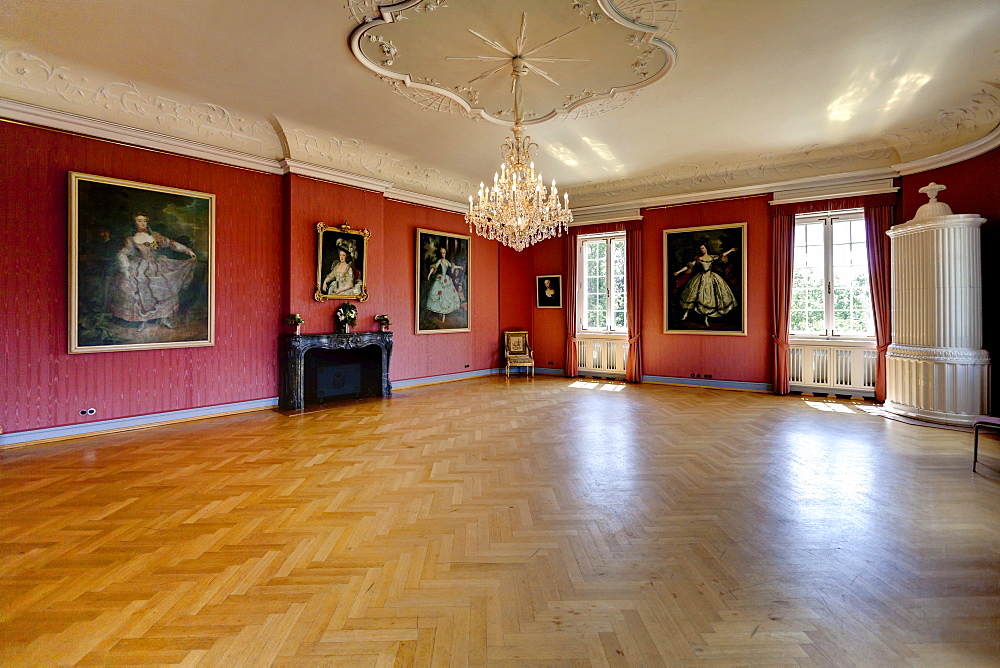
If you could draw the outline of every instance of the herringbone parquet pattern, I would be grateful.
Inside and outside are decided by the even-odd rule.
[[[392,666],[525,665],[997,665],[1000,650],[1000,476],[971,474],[971,434],[904,424],[869,414],[857,403],[661,386],[626,386],[543,378],[480,379],[397,392],[393,399],[350,402],[295,417],[262,412],[3,452],[0,503],[3,561],[0,570],[0,661],[5,665],[108,664]],[[984,447],[985,464],[996,467],[996,454]]]

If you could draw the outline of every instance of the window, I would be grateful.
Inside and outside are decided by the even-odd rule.
[[[791,299],[790,330],[791,335],[860,338],[874,336],[874,330],[870,292],[864,217],[861,209],[796,216],[794,248],[794,268]]]
[[[626,239],[624,234],[597,236],[580,236],[579,241],[579,252],[578,269],[579,273],[577,310],[579,319],[579,331],[591,333],[627,333],[626,298]]]

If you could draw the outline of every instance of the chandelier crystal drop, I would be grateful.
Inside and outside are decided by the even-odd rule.
[[[507,138],[500,148],[503,161],[490,186],[480,183],[477,202],[470,195],[468,212],[465,217],[471,231],[485,238],[497,241],[519,252],[533,243],[555,236],[560,236],[567,231],[573,216],[568,204],[568,195],[564,193],[561,201],[554,179],[547,188],[540,174],[536,173],[531,158],[538,145],[525,135],[521,107],[521,78],[531,70],[551,81],[549,76],[528,62],[531,52],[523,54],[526,18],[522,15],[521,31],[516,48],[513,53],[488,40],[489,44],[510,56],[511,75],[513,80],[514,114],[513,137]],[[536,48],[540,49],[566,35],[562,35]],[[570,57],[545,60],[574,61]],[[488,76],[502,68],[495,68],[481,76]],[[507,60],[502,57],[494,57],[489,60]]]

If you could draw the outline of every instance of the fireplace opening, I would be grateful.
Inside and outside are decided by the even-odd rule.
[[[322,404],[328,399],[340,399],[382,396],[382,352],[378,346],[367,346],[359,349],[339,350],[316,348],[305,351],[304,362],[304,399],[306,404]]]

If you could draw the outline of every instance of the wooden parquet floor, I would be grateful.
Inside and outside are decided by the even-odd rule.
[[[83,439],[1,453],[0,663],[7,666],[90,665],[555,666],[850,665],[996,666],[1000,661],[1000,479],[995,444],[985,446],[983,476],[971,473],[972,434],[905,424],[867,413],[872,404],[690,388],[583,383],[552,377],[488,378],[400,391],[392,399],[351,402],[292,417],[268,411]]]

